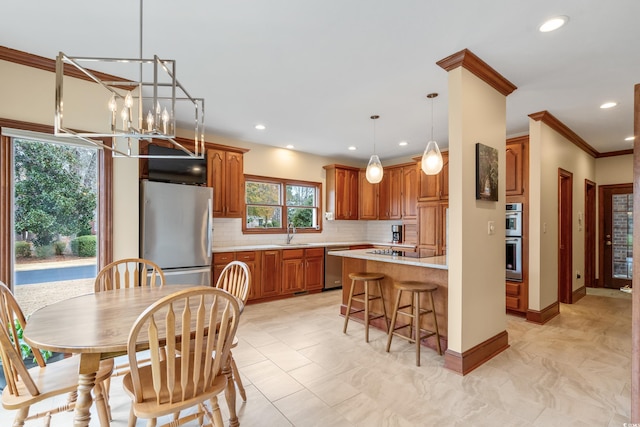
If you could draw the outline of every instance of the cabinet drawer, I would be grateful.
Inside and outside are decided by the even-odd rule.
[[[516,297],[514,297],[506,296],[506,308],[509,309],[516,310],[520,310],[520,298]]]
[[[320,257],[324,256],[324,248],[320,247],[318,248],[311,248],[305,249],[305,256],[308,257]]]
[[[506,295],[515,296],[520,296],[520,289],[521,285],[520,284],[507,282],[506,285]]]
[[[304,257],[304,249],[288,249],[282,251],[282,259],[300,259]]]
[[[223,252],[219,253],[214,253],[213,256],[213,263],[216,264],[228,263],[234,260],[235,260],[235,256],[234,252]]]
[[[250,261],[254,261],[256,256],[256,252],[254,251],[247,251],[245,252],[236,252],[236,260],[245,262]]]

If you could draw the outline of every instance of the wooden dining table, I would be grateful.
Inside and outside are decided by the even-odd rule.
[[[133,287],[83,295],[47,305],[31,314],[24,332],[24,338],[27,343],[40,349],[66,353],[79,354],[81,358],[78,375],[78,393],[74,416],[74,427],[89,427],[92,400],[91,392],[95,384],[96,374],[101,360],[112,358],[126,354],[129,333],[135,321],[142,312],[154,302],[168,295],[193,286],[194,285],[167,285],[159,287]],[[225,393],[230,409],[230,425],[235,426],[239,425],[235,410],[235,390],[235,386],[232,379],[227,385]],[[225,373],[230,380],[230,367],[225,367]],[[139,348],[144,348],[146,343],[138,343]]]

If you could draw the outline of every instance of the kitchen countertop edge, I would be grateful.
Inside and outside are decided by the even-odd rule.
[[[382,246],[398,248],[405,248],[413,250],[415,249],[415,245],[401,244],[396,244],[389,242],[366,242],[359,241],[355,242],[328,242],[306,243],[276,244],[250,245],[212,247],[212,253],[233,252],[260,250],[289,249],[298,249],[324,247],[343,246],[371,245],[376,246]]]
[[[329,251],[329,255],[353,258],[397,264],[410,265],[437,269],[448,270],[447,259],[446,255],[421,258],[413,258],[394,255],[375,254],[370,253],[370,249],[357,249],[359,250],[337,251]]]

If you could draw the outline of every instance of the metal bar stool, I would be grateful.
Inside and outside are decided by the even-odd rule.
[[[394,283],[394,287],[397,291],[397,296],[389,330],[386,351],[389,352],[393,335],[398,336],[416,344],[416,365],[420,367],[420,341],[429,337],[435,335],[438,354],[442,355],[437,319],[433,297],[433,293],[438,289],[437,285],[424,282],[414,281],[402,281]],[[421,315],[432,313],[433,319],[434,331],[425,329],[420,327]],[[420,295],[425,292],[428,293],[431,308],[420,308]],[[396,322],[398,314],[411,318],[411,322],[402,326],[396,327]],[[411,292],[411,303],[406,305],[400,306],[401,298],[403,292]],[[396,331],[409,327],[409,334],[407,335]],[[411,308],[409,312],[400,310]]]
[[[345,319],[343,333],[346,333],[349,319],[351,315],[364,311],[365,333],[365,341],[369,343],[369,324],[371,320],[378,318],[384,317],[386,329],[389,330],[388,318],[385,306],[380,281],[386,276],[381,273],[357,272],[359,273],[350,273],[348,277],[352,279],[347,308],[345,315]],[[377,299],[381,300],[383,314],[374,313],[370,313],[370,303]],[[369,282],[376,282],[379,294],[375,295],[370,292]],[[360,293],[354,293],[357,280],[363,282],[363,291]],[[361,302],[365,306],[361,309],[356,309],[352,311],[352,301]]]

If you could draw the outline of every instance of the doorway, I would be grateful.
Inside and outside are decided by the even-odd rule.
[[[44,305],[92,291],[97,269],[98,233],[97,148],[59,143],[47,135],[39,139],[35,133],[32,138],[14,137],[11,142],[13,149],[13,171],[12,250],[13,291],[22,309],[27,315]]]
[[[584,279],[585,287],[597,287],[595,271],[596,261],[596,183],[589,180],[585,179],[585,209],[583,223],[579,226],[584,227],[585,243],[584,266],[585,264]],[[579,221],[581,220],[579,215]]]
[[[564,303],[571,304],[573,291],[572,286],[572,191],[572,173],[559,168],[558,173],[558,298],[559,302]]]
[[[600,246],[599,285],[606,288],[619,289],[626,286],[631,286],[633,257],[632,251],[633,241],[633,184],[627,184],[599,186],[600,226]]]

